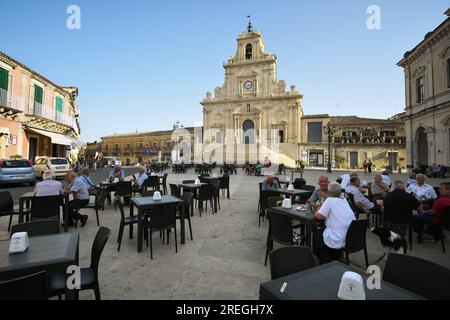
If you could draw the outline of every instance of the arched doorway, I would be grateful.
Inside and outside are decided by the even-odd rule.
[[[427,166],[428,164],[428,142],[427,133],[426,133],[424,128],[423,127],[419,127],[416,132],[416,142],[417,158],[417,162],[418,166]]]
[[[254,144],[254,122],[251,120],[245,120],[243,123],[244,140],[244,144],[248,145],[249,144]]]

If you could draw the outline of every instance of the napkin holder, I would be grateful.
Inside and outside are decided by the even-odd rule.
[[[282,208],[290,209],[292,206],[292,204],[291,199],[284,199],[282,203]]]
[[[10,240],[9,251],[10,254],[19,253],[25,252],[28,249],[29,245],[29,241],[27,232],[18,232],[13,234]]]
[[[340,285],[338,294],[338,298],[342,300],[364,300],[366,299],[364,287],[364,282],[362,276],[354,272],[348,271],[343,274]]]
[[[200,185],[201,183],[199,179],[196,179],[195,181],[195,185]]]
[[[119,178],[114,178],[113,183],[118,183],[119,182]]]
[[[288,186],[287,190],[290,191],[294,191],[295,189],[293,184],[291,182]]]
[[[159,191],[155,191],[153,196],[153,200],[158,201],[162,199],[161,194]]]

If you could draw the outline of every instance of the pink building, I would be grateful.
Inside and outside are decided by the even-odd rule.
[[[32,160],[37,156],[53,156],[66,157],[72,148],[76,147],[80,131],[78,120],[79,110],[75,101],[79,90],[75,87],[65,87],[57,85],[46,78],[0,51],[0,159],[12,157],[17,155]]]

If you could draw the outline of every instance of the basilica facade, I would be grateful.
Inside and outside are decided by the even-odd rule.
[[[265,52],[265,45],[261,34],[253,29],[250,23],[246,32],[241,33],[237,40],[237,49],[235,55],[224,64],[225,78],[223,85],[214,89],[214,95],[209,92],[201,103],[203,107],[204,143],[219,146],[213,149],[211,161],[219,160],[242,163],[246,161],[255,162],[275,152],[281,154],[278,150],[273,150],[275,145],[277,149],[282,146],[286,155],[291,159],[295,159],[297,152],[296,145],[300,142],[302,109],[302,94],[297,91],[293,84],[287,91],[285,81],[277,79],[276,55]],[[281,159],[283,163],[289,159]]]

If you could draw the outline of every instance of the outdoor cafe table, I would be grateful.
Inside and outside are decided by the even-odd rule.
[[[365,285],[368,277],[364,270],[362,270],[336,261],[326,264],[267,282],[260,284],[260,300],[338,300],[338,293],[342,276],[347,271],[352,271],[361,275]],[[423,300],[424,298],[394,285],[388,282],[381,280],[381,288],[370,290],[365,286],[365,289],[366,300]],[[287,283],[283,294],[280,290],[284,283]]]
[[[314,252],[315,248],[311,245],[313,242],[314,228],[316,228],[319,220],[316,220],[314,212],[310,210],[300,211],[301,210],[296,210],[297,206],[295,205],[289,209],[281,207],[271,207],[270,210],[279,213],[285,214],[292,218],[293,220],[298,221],[305,224],[306,241],[306,245],[311,247]],[[270,227],[269,232],[270,234]]]
[[[25,252],[21,253],[9,254],[9,240],[4,241],[0,241],[0,281],[10,280],[32,274],[43,270],[50,271],[57,271],[66,270],[69,265],[79,265],[79,232],[64,233],[33,237],[29,237],[29,247]],[[78,298],[75,292],[73,297],[66,295],[66,298]]]
[[[289,191],[286,187],[286,189],[283,189],[281,188],[273,191],[277,192],[281,195],[285,195],[291,198],[292,202],[298,196],[302,194],[308,193],[312,193],[312,191],[306,190],[294,189],[293,191]]]
[[[27,209],[31,208],[30,207],[30,203],[34,197],[34,192],[27,192],[20,196],[19,201],[19,223],[23,223],[24,221],[24,206],[25,204]],[[67,232],[68,230],[68,214],[69,194],[62,194],[64,195],[60,195],[61,199],[63,200],[61,205],[63,208],[63,213],[64,231]]]
[[[221,177],[219,176],[210,176],[206,177],[202,177],[202,179],[209,182],[210,183],[220,180]]]
[[[207,183],[203,183],[201,182],[200,184],[190,183],[184,184],[180,184],[179,187],[183,188],[183,192],[185,190],[194,192],[199,189],[203,185],[209,184]],[[214,206],[214,212],[217,213],[217,200],[214,196],[213,198],[214,198],[213,202]],[[194,203],[192,200],[191,205],[191,216],[193,216],[194,210]],[[201,207],[201,201],[199,204],[199,207]]]
[[[134,207],[136,207],[138,212],[138,240],[137,251],[142,253],[143,241],[143,211],[148,210],[160,205],[170,204],[177,203],[181,208],[181,217],[180,221],[181,227],[181,244],[185,244],[185,224],[184,213],[185,215],[184,201],[174,196],[170,195],[162,195],[160,200],[153,200],[153,197],[136,197],[130,199],[130,216],[134,216]],[[133,230],[132,224],[130,227],[130,238],[132,238]]]

